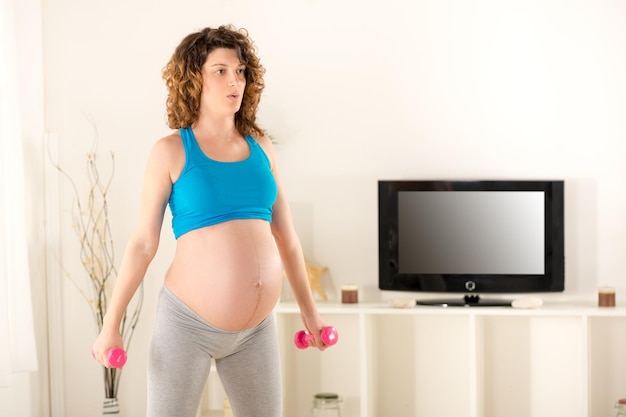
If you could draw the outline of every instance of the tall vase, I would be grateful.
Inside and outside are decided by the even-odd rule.
[[[102,412],[103,417],[119,417],[120,411],[119,402],[117,398],[106,398],[103,403],[103,414]]]

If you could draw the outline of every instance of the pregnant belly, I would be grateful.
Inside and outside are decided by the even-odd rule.
[[[253,327],[270,314],[280,296],[282,283],[282,269],[279,255],[268,224],[256,219],[230,222],[193,231],[179,238],[175,258],[166,276],[166,285],[182,301],[213,326],[228,331],[236,331]]]

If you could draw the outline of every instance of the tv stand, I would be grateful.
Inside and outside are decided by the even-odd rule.
[[[480,297],[479,295],[472,294],[470,295],[466,295],[462,298],[434,299],[416,300],[416,304],[429,306],[450,307],[511,307],[512,301],[503,299],[485,299]]]
[[[283,375],[284,416],[296,416],[310,407],[313,396],[320,392],[334,392],[343,397],[341,417],[411,416],[416,417],[451,416],[478,417],[576,416],[581,417],[615,415],[614,402],[626,395],[626,304],[610,308],[599,308],[595,299],[585,301],[564,299],[535,309],[497,308],[444,308],[421,306],[397,309],[386,302],[347,304],[335,302],[318,302],[318,310],[326,322],[336,327],[340,335],[338,343],[322,352],[310,349],[303,351],[294,346],[293,335],[303,327],[300,310],[295,302],[280,302],[276,309]],[[221,395],[214,407],[222,411]],[[463,298],[464,293],[441,295]]]

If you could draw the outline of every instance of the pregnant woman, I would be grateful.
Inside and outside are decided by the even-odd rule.
[[[217,370],[236,417],[282,417],[281,376],[276,326],[271,312],[280,297],[283,269],[299,306],[304,327],[316,337],[308,343],[323,351],[325,347],[319,335],[325,324],[318,313],[309,285],[301,245],[293,226],[288,202],[280,182],[272,143],[255,122],[257,109],[264,86],[264,71],[246,31],[228,25],[192,33],[184,38],[163,70],[168,93],[166,105],[168,126],[176,131],[154,143],[147,161],[138,224],[127,245],[102,331],[93,345],[94,358],[107,367],[106,354],[111,348],[123,348],[119,329],[124,312],[157,251],[165,209],[170,206],[176,250],[160,293],[148,364],[147,417],[195,417],[212,358],[216,364]]]

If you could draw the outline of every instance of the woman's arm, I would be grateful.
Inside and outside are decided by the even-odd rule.
[[[114,347],[123,347],[120,332],[120,325],[125,311],[133,296],[144,277],[148,267],[157,252],[165,208],[168,202],[172,184],[171,175],[171,170],[175,148],[175,140],[171,136],[157,141],[150,152],[145,170],[138,223],[127,244],[118,273],[114,289],[103,322],[103,328],[93,347],[94,356],[101,363],[107,367],[105,359],[107,352]]]
[[[272,230],[286,275],[300,310],[303,323],[307,330],[316,337],[313,345],[324,351],[325,346],[320,337],[320,332],[325,325],[318,312],[310,286],[306,270],[305,260],[301,244],[294,227],[289,206],[279,178],[272,142],[267,137],[263,137],[259,141],[270,160],[278,191],[277,198],[273,206],[272,223]]]

